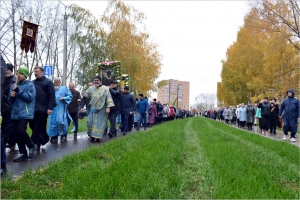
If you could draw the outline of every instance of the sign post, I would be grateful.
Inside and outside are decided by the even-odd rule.
[[[53,68],[50,64],[49,66],[44,66],[44,73],[45,77],[49,78],[47,79],[52,79],[53,73]]]

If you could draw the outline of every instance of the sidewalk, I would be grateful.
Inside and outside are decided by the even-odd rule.
[[[77,133],[77,139],[74,139],[73,134],[69,134],[67,138],[67,142],[60,142],[60,136],[57,144],[52,144],[49,142],[43,146],[40,147],[40,150],[34,158],[30,160],[26,160],[21,162],[13,162],[13,159],[18,156],[19,152],[16,144],[16,149],[10,153],[9,149],[6,149],[8,175],[11,175],[13,179],[14,179],[23,174],[24,171],[28,169],[34,169],[38,167],[56,159],[60,159],[69,154],[87,149],[91,146],[100,145],[111,140],[118,139],[116,138],[124,137],[122,133],[119,130],[117,137],[113,137],[112,139],[105,135],[100,143],[91,143],[87,134],[87,133]],[[133,127],[132,131],[127,133],[127,135],[131,134],[137,131]],[[141,131],[145,131],[142,128]],[[147,128],[148,130],[152,128]]]
[[[268,133],[270,134],[268,136],[264,135],[261,134],[261,131],[259,127],[253,125],[253,130],[248,132],[251,132],[257,134],[264,137],[269,138],[276,140],[286,142],[291,144],[300,147],[300,138],[299,134],[296,134],[297,138],[296,137],[296,142],[290,142],[290,138],[291,134],[290,132],[288,133],[287,140],[285,141],[283,139],[284,134],[283,131],[279,130],[276,130],[276,135]],[[230,124],[228,125],[238,129],[248,131],[246,126],[245,129],[242,129],[237,126],[237,124],[233,124],[233,125]],[[225,121],[220,121],[221,123],[225,123]]]

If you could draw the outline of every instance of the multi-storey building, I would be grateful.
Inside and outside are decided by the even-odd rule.
[[[166,104],[173,105],[177,107],[185,109],[189,109],[189,95],[190,90],[189,86],[190,86],[189,82],[185,81],[181,81],[172,79],[168,79],[166,85],[158,89],[158,93],[157,94],[158,98],[157,98],[161,103]]]

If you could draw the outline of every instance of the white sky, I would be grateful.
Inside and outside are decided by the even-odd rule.
[[[161,75],[157,81],[165,79],[176,79],[190,82],[190,104],[195,103],[195,97],[202,93],[217,93],[217,82],[221,80],[220,75],[222,66],[220,61],[225,58],[227,49],[236,39],[237,33],[239,29],[243,24],[244,17],[248,10],[247,1],[123,1],[126,3],[143,12],[147,18],[145,22],[151,40],[159,46],[158,50],[163,57]],[[78,1],[63,1],[64,5],[76,4],[91,11],[96,16],[100,16],[103,12],[107,5],[107,1]],[[155,92],[152,97],[157,97]]]

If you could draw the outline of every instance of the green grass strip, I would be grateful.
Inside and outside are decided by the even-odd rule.
[[[199,117],[195,117],[182,120],[178,120],[155,126],[149,131],[138,132],[84,151],[67,156],[60,160],[53,161],[46,167],[42,167],[34,171],[26,171],[24,176],[14,181],[10,179],[2,179],[1,186],[1,198],[36,199],[61,199],[65,198],[82,199],[94,198],[99,199],[105,198],[134,199],[168,199],[197,198],[258,199],[262,198],[267,199],[299,199],[299,148],[286,142],[276,141],[211,120]]]
[[[293,145],[287,143],[266,138],[260,136],[249,132],[233,128],[221,123],[206,119],[198,118],[198,123],[193,123],[193,128],[198,131],[201,145],[202,145],[209,160],[215,176],[215,189],[213,194],[213,198],[225,198],[252,199],[265,198],[269,199],[282,198],[299,199],[299,148]]]

